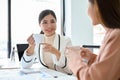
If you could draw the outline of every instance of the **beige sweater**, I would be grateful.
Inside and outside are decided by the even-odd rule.
[[[54,69],[54,66],[52,58],[52,54],[48,52],[44,52],[43,54],[43,58],[44,62],[49,68]],[[55,35],[49,37],[45,36],[44,41],[46,43],[53,45],[54,43],[54,41]]]

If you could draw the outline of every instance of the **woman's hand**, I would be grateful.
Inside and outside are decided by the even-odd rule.
[[[35,46],[35,41],[33,37],[33,34],[29,36],[27,40],[27,41],[29,45],[26,51],[27,51],[27,54],[28,56],[33,55]]]
[[[67,47],[66,50],[66,54],[68,61],[68,65],[72,71],[76,72],[78,69],[81,63],[81,62],[85,62],[85,64],[88,63],[91,58],[93,53],[89,50],[90,49],[80,47],[76,49],[75,47]],[[76,67],[75,68],[75,66],[76,66]]]
[[[80,50],[80,54],[83,60],[84,59],[85,59],[89,61],[91,58],[93,53],[92,52],[90,49],[81,47]]]
[[[80,46],[79,49],[77,49],[73,47],[67,47],[66,50],[66,56],[68,61],[68,65],[69,67],[73,72],[73,73],[77,71],[79,68],[79,66],[81,62],[80,50]]]
[[[59,61],[60,56],[60,52],[54,47],[50,44],[46,43],[41,43],[42,46],[43,44],[43,51],[45,52],[49,52],[56,55],[56,56]]]

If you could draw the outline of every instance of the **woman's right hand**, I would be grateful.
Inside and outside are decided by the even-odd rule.
[[[81,62],[82,62],[80,54],[80,47],[77,48],[73,47],[67,47],[66,50],[66,55],[68,63],[67,61],[67,63],[71,71],[75,74],[76,74],[76,73],[79,68]]]
[[[35,41],[33,37],[33,34],[29,36],[27,40],[27,41],[29,45],[26,51],[28,56],[33,55],[35,46]]]
[[[93,53],[92,52],[90,49],[81,47],[80,49],[80,53],[81,57],[89,61],[91,58]]]

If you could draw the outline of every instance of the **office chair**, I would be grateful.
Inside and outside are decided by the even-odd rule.
[[[27,49],[28,45],[29,44],[16,44],[17,48],[19,61],[21,61],[21,59],[23,55],[25,50]]]

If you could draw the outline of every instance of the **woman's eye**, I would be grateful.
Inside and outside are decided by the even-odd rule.
[[[47,22],[43,22],[42,24],[47,24]]]
[[[55,23],[55,21],[53,20],[51,20],[51,23]]]

